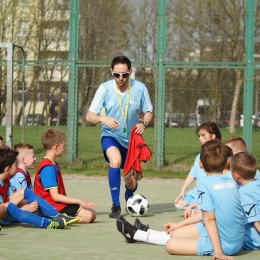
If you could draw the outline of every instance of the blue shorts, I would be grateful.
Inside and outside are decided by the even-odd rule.
[[[124,167],[125,162],[127,154],[128,149],[127,149],[120,144],[114,137],[106,136],[104,137],[102,137],[101,140],[102,152],[103,150],[104,157],[107,162],[109,162],[109,160],[106,154],[106,150],[110,147],[112,146],[116,147],[119,151],[121,155],[122,162],[120,168],[123,169]]]
[[[212,255],[214,254],[214,250],[210,239],[208,235],[205,227],[203,222],[195,223],[200,236],[197,243],[197,255]],[[224,241],[226,240],[220,238],[221,242],[221,246],[223,254],[228,255],[233,255],[237,254],[240,250],[241,249],[237,243],[230,243],[230,241]]]
[[[197,189],[195,186],[194,188],[188,191],[185,195],[183,200],[188,204],[192,204],[198,202],[198,194]]]
[[[200,235],[200,236],[197,243],[197,255],[213,255],[214,253],[213,247],[211,242],[209,238],[205,227],[203,222],[198,222],[200,223],[196,223],[196,227]]]

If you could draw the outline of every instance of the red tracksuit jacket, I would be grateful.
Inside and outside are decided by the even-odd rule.
[[[126,161],[124,167],[124,175],[126,176],[131,170],[137,173],[137,176],[141,176],[142,172],[141,164],[141,161],[146,162],[149,160],[152,154],[145,142],[140,134],[135,134],[134,131],[136,130],[136,126],[134,126],[131,131],[130,135],[130,139]]]

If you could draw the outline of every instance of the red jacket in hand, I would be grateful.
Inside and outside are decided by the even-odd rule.
[[[142,176],[142,174],[141,161],[146,162],[149,160],[152,154],[142,137],[142,135],[133,133],[135,132],[136,128],[138,127],[134,126],[131,131],[130,136],[130,140],[129,144],[128,151],[124,168],[124,174],[125,176],[129,175],[130,178],[132,172],[134,177],[138,180],[141,180]]]

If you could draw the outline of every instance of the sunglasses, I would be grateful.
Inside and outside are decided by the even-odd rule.
[[[120,78],[121,75],[122,77],[123,78],[128,78],[130,74],[130,72],[124,72],[122,73],[112,73],[112,75],[116,78]]]

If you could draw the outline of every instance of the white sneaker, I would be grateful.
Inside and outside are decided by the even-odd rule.
[[[185,210],[187,208],[187,204],[185,207],[185,205],[175,204],[175,207],[180,210]]]

